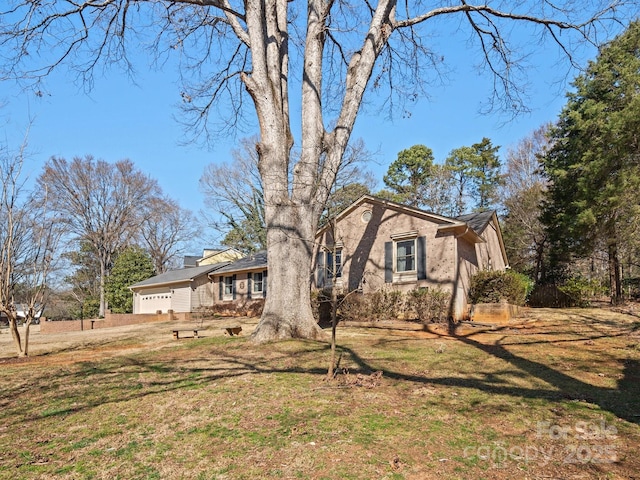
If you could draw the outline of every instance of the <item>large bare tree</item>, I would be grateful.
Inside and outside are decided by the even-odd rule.
[[[382,0],[364,2],[345,0],[309,0],[303,3],[286,0],[175,0],[171,1],[95,0],[8,0],[0,21],[0,42],[5,75],[40,80],[62,64],[71,65],[83,81],[91,81],[95,67],[115,62],[130,67],[130,52],[139,52],[136,42],[148,42],[161,63],[174,51],[185,63],[180,70],[186,80],[201,80],[181,93],[186,106],[194,112],[193,132],[214,131],[218,126],[236,127],[246,104],[251,104],[257,116],[261,138],[256,146],[263,189],[269,263],[268,297],[253,339],[261,341],[293,337],[317,337],[320,333],[310,308],[311,259],[315,232],[367,90],[390,93],[383,107],[393,109],[401,99],[413,100],[423,93],[441,58],[428,44],[433,35],[448,27],[467,32],[480,62],[495,78],[495,100],[510,109],[523,109],[521,68],[529,49],[549,48],[553,43],[570,56],[577,41],[597,42],[596,34],[624,14],[625,1],[574,0],[513,2],[499,1],[474,4],[467,0],[441,2]],[[292,91],[302,115],[291,116]],[[301,155],[292,155],[295,143]],[[522,39],[527,26],[531,35]]]
[[[32,322],[42,314],[49,291],[48,281],[54,264],[55,253],[61,234],[60,224],[54,213],[48,208],[47,188],[28,191],[25,187],[28,178],[23,171],[25,162],[24,145],[16,155],[4,147],[0,149],[0,278],[0,312],[8,319],[9,327],[18,356],[27,356],[29,348],[29,333]],[[23,321],[25,326],[24,335],[20,336],[18,321]]]
[[[183,208],[173,199],[157,197],[150,199],[146,214],[143,219],[140,232],[143,244],[153,261],[156,273],[161,274],[172,268],[179,268],[178,256],[183,253],[186,246],[193,238],[197,237],[198,233],[193,215],[190,211]]]
[[[548,181],[543,175],[540,158],[548,151],[550,144],[548,136],[552,124],[544,124],[507,151],[506,166],[502,191],[502,200],[505,211],[503,221],[505,242],[510,263],[515,270],[528,274],[537,282],[544,280],[544,261],[548,248],[548,235],[540,219],[542,205]]]
[[[46,163],[38,180],[41,185],[47,185],[51,207],[62,215],[70,233],[74,235],[76,240],[90,244],[100,263],[100,302],[99,315],[104,316],[106,305],[104,287],[114,254],[129,243],[139,232],[149,208],[161,193],[156,181],[136,169],[131,161],[125,160],[111,163],[88,156],[75,158],[70,162],[62,158],[53,157]]]
[[[259,158],[255,149],[260,139],[256,136],[240,139],[241,148],[232,150],[232,162],[211,163],[205,169],[200,179],[200,188],[205,197],[205,204],[209,211],[203,215],[219,230],[229,231],[222,243],[239,249],[248,253],[266,248],[266,234],[263,187],[259,169]],[[335,184],[338,189],[333,191],[331,203],[335,212],[336,201],[343,205],[350,200],[355,201],[354,194],[370,193],[376,183],[371,173],[363,167],[368,163],[372,155],[362,139],[355,139],[348,147],[339,166]],[[215,220],[211,213],[224,220],[221,222]],[[328,216],[328,210],[325,205],[324,217]]]

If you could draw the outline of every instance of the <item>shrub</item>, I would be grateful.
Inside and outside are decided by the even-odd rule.
[[[323,323],[331,320],[331,306],[330,302],[331,298],[331,294],[330,290],[313,290],[311,293],[311,306],[314,318],[319,323]]]
[[[406,318],[417,319],[424,323],[440,321],[446,321],[451,295],[439,289],[418,289],[405,294],[400,291],[382,289],[369,294],[365,294],[354,292],[339,295],[337,315],[340,321],[371,322]],[[321,291],[312,293],[312,303],[314,314],[324,322],[328,317],[322,315],[325,310],[330,314],[330,292]]]
[[[449,306],[451,295],[438,288],[434,289],[420,288],[411,291],[407,295],[407,306],[410,314],[424,324],[434,322],[446,322],[448,317]]]
[[[216,304],[210,307],[210,314],[214,316],[261,316],[264,306],[264,300],[260,299],[254,300],[247,300],[240,302]]]
[[[629,300],[636,299],[640,298],[640,277],[634,277],[630,278],[623,279],[623,288]]]
[[[339,304],[337,314],[340,320],[360,322],[374,320],[372,317],[372,310],[371,305],[365,295],[358,293],[351,293],[343,297]]]
[[[533,287],[533,282],[525,275],[509,270],[506,271],[480,271],[473,276],[471,282],[470,295],[470,300],[472,304],[483,303],[495,303],[506,302],[516,305],[524,305]]]
[[[590,305],[589,298],[602,293],[602,288],[599,282],[593,279],[591,280],[585,278],[581,276],[575,276],[566,280],[564,284],[557,288],[571,298],[574,305],[578,307],[586,307]]]
[[[338,299],[338,308],[337,315],[340,320],[361,322],[366,321],[376,321],[396,319],[402,317],[406,309],[405,295],[399,291],[379,290],[373,293],[364,295],[360,293],[352,292],[344,295],[340,295]]]
[[[372,321],[397,319],[401,317],[405,311],[405,299],[402,292],[395,290],[391,290],[381,289],[367,296],[371,311],[370,313]]]

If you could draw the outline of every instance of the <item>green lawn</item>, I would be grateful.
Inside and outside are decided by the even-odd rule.
[[[546,316],[523,327],[483,333],[462,330],[458,336],[348,328],[338,330],[341,357],[338,376],[330,382],[325,377],[330,352],[326,343],[295,341],[256,346],[241,338],[214,337],[181,341],[164,348],[110,356],[87,362],[55,361],[57,353],[25,363],[3,362],[0,390],[0,479],[66,478],[71,479],[255,479],[259,478],[394,479],[632,478],[640,472],[640,325],[637,317],[596,310],[573,310]]]

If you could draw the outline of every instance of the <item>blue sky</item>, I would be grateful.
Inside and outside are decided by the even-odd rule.
[[[11,148],[17,148],[32,120],[28,137],[31,168],[35,177],[46,160],[54,155],[68,158],[89,154],[111,162],[129,157],[140,170],[157,179],[164,192],[195,213],[203,208],[203,198],[198,188],[198,181],[206,165],[212,162],[227,161],[239,138],[250,135],[252,131],[238,132],[237,138],[218,138],[211,151],[201,146],[182,146],[183,128],[177,119],[180,90],[175,71],[160,72],[145,68],[147,62],[140,60],[134,84],[126,75],[114,70],[96,78],[94,87],[88,94],[62,70],[48,78],[45,95],[41,97],[22,91],[8,82],[0,82],[0,122],[3,139]],[[476,71],[471,64],[474,58],[464,41],[455,40],[440,45],[451,71],[448,84],[432,88],[429,99],[420,99],[413,107],[408,118],[397,113],[393,121],[387,120],[374,108],[365,107],[358,119],[353,137],[361,137],[370,150],[378,153],[370,167],[382,186],[382,176],[399,151],[421,143],[433,149],[436,161],[441,163],[451,149],[477,142],[486,137],[502,147],[500,153],[503,158],[508,148],[546,122],[555,120],[565,101],[566,84],[557,84],[567,70],[556,63],[555,51],[538,50],[529,61],[534,65],[528,73],[531,113],[512,120],[500,115],[479,115],[479,108],[491,92],[491,77]],[[447,42],[452,37],[442,37],[439,42]],[[589,57],[588,53],[581,59],[584,63]],[[300,112],[293,107],[293,116]]]

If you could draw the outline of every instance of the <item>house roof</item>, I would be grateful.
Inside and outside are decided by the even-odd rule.
[[[214,272],[209,272],[212,273],[219,274],[223,273],[254,270],[262,268],[267,268],[267,252],[263,250],[243,258],[237,260]]]
[[[229,265],[230,262],[223,262],[219,263],[197,267],[190,267],[169,271],[132,285],[129,288],[133,290],[138,288],[154,286],[166,285],[191,281],[200,276],[209,274],[214,271]]]
[[[491,221],[495,213],[494,211],[485,211],[483,212],[478,212],[462,215],[457,217],[456,220],[464,222],[477,233],[480,235]]]

